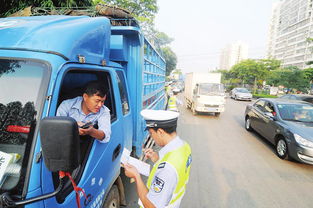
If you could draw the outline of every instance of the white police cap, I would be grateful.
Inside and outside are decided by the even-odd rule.
[[[161,110],[148,110],[146,109],[141,111],[141,114],[146,121],[146,124],[147,128],[163,128],[177,126],[177,121],[179,114],[178,112],[169,111]]]

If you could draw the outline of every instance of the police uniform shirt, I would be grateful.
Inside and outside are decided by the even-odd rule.
[[[57,116],[66,116],[74,118],[77,121],[85,123],[90,122],[99,124],[98,125],[98,130],[102,130],[105,134],[105,138],[102,140],[96,140],[102,143],[104,143],[109,142],[111,133],[111,130],[110,111],[104,104],[97,113],[92,113],[92,112],[87,115],[85,115],[81,108],[81,105],[83,100],[82,96],[78,96],[78,97],[72,99],[64,100],[60,105],[57,110]]]
[[[158,167],[158,168],[155,173],[154,177],[152,181],[151,186],[147,195],[148,199],[158,208],[162,208],[166,207],[169,203],[171,199],[175,189],[178,179],[177,177],[175,168],[170,164],[165,162],[161,162]],[[159,152],[159,161],[160,159],[161,161],[165,154],[178,148],[184,145],[184,142],[178,136],[162,148]],[[177,208],[179,207],[180,203],[180,202],[175,203]]]

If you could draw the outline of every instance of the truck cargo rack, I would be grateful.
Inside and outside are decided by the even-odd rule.
[[[34,7],[30,6],[11,15],[9,17],[26,16],[33,16],[56,15],[80,16],[101,17],[101,16],[109,18],[111,22],[112,26],[130,26],[139,27],[138,21],[134,18],[130,12],[124,9],[114,6],[99,4],[94,7],[56,7],[52,8],[44,7]]]

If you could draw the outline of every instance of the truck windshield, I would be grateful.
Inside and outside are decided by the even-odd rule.
[[[202,95],[219,95],[223,93],[224,93],[224,88],[223,84],[211,83],[203,83],[205,84],[200,84],[199,87],[199,94]]]
[[[0,142],[0,187],[1,191],[5,190],[20,189],[20,185],[24,183],[24,178],[29,156],[29,149],[33,140],[35,124],[38,113],[38,97],[42,97],[44,95],[39,95],[43,90],[41,86],[44,77],[47,71],[47,67],[45,64],[32,61],[0,59]]]

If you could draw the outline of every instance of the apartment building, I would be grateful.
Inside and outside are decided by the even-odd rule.
[[[292,66],[296,66],[302,69],[310,67],[306,63],[313,60],[313,43],[310,43],[307,39],[313,36],[313,30],[312,7],[313,0],[282,0],[274,5],[272,11],[272,15],[270,24],[269,28],[268,51],[268,57],[271,58],[277,59],[282,61],[282,66],[285,67]]]
[[[248,47],[247,45],[243,43],[238,41],[238,42],[227,45],[226,47],[222,49],[220,59],[220,69],[223,69],[230,70],[232,66],[238,63],[242,60],[247,59],[248,55]]]

